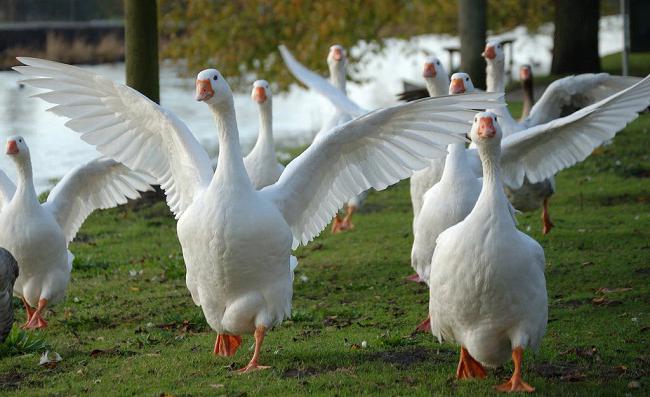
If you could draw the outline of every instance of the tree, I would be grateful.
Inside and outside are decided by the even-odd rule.
[[[600,71],[600,61],[598,49],[598,37],[600,10],[600,0],[555,0],[555,25],[553,55],[551,74],[568,74],[573,73],[596,72]]]
[[[464,72],[469,73],[475,86],[485,89],[486,65],[484,60],[481,54],[486,44],[487,4],[486,0],[458,0],[458,29],[460,38],[461,70]]]
[[[351,53],[353,73],[356,61],[368,52],[381,51],[387,38],[410,38],[416,35],[456,32],[458,9],[456,1],[446,0],[314,0],[160,0],[162,56],[180,60],[191,75],[207,67],[216,67],[223,73],[233,88],[245,88],[257,78],[264,78],[275,84],[274,88],[283,89],[295,81],[282,62],[277,51],[278,44],[285,44],[304,65],[322,73],[328,72],[325,60],[329,46],[335,43],[348,47],[365,42],[361,53]],[[550,19],[550,7],[545,0],[486,0],[493,6],[488,7],[490,27],[496,32],[509,29],[523,23],[533,28]]]
[[[157,12],[156,0],[125,0],[125,45],[126,81],[128,85],[145,95],[155,102],[159,103],[159,74]]]

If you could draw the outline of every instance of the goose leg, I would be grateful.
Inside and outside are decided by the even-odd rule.
[[[509,381],[497,386],[496,385],[496,390],[502,392],[532,392],[536,389],[522,380],[521,375],[521,364],[523,356],[523,347],[517,347],[512,350],[512,359],[514,363],[514,370],[511,378]]]
[[[23,303],[26,313],[26,321],[24,325],[21,327],[25,328],[29,322],[35,310],[29,304],[23,296],[21,299]]]
[[[348,230],[354,229],[354,225],[351,221],[352,215],[356,212],[357,208],[357,207],[353,205],[348,205],[347,208],[346,215],[342,222],[341,228],[343,231]]]
[[[430,316],[429,316],[416,327],[415,332],[416,333],[422,332],[423,333],[427,333],[431,332]]]
[[[37,309],[35,310],[27,323],[24,327],[26,329],[42,329],[47,327],[48,323],[44,319],[41,314],[45,309],[48,303],[46,299],[41,298],[38,303]]]
[[[253,356],[249,363],[244,367],[236,371],[240,373],[244,373],[251,372],[257,370],[268,369],[272,367],[268,366],[262,366],[258,364],[260,354],[261,346],[263,342],[265,335],[266,329],[263,325],[256,328],[254,336],[255,338],[255,347]]]
[[[551,220],[550,217],[548,209],[548,198],[544,198],[543,203],[543,205],[542,216],[541,216],[543,224],[543,234],[545,235],[549,233],[550,231],[554,226],[554,225]]]
[[[339,215],[338,213],[337,213],[332,222],[331,231],[332,234],[336,234],[342,231],[342,220]]]
[[[483,379],[488,375],[482,365],[471,356],[468,351],[464,346],[461,346],[460,357],[457,369],[456,374],[457,379],[467,379],[478,378]]]

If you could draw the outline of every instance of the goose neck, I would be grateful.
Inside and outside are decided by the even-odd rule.
[[[465,143],[455,143],[453,144],[449,144],[447,148],[448,153],[445,160],[445,164],[441,180],[454,182],[466,175],[470,175],[470,177],[474,177],[467,163]]]
[[[218,133],[219,149],[217,168],[213,181],[224,177],[245,180],[250,184],[245,168],[242,157],[233,99],[230,98],[217,104],[208,104],[213,114]]]
[[[486,88],[487,92],[505,92],[505,65],[503,61],[493,61],[488,63],[486,69]]]
[[[338,65],[330,68],[330,82],[337,88],[343,92],[347,94],[346,85],[346,69],[345,65]]]
[[[33,176],[31,160],[28,156],[14,159],[16,166],[18,177],[16,191],[13,197],[15,200],[30,201],[37,201],[37,197],[33,182]]]
[[[529,115],[534,103],[534,88],[531,80],[527,80],[523,82],[522,86],[524,94],[523,103],[523,108],[522,113],[525,117]]]
[[[272,106],[270,99],[259,105],[259,134],[255,145],[254,150],[259,148],[270,151],[275,152],[274,140],[272,130]]]
[[[426,87],[428,92],[431,97],[435,97],[444,95],[448,95],[449,85],[450,85],[449,78],[426,78],[425,81]]]

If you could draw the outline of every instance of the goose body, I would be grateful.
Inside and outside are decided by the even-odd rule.
[[[348,199],[370,188],[382,189],[409,176],[413,170],[423,168],[430,158],[443,155],[447,144],[460,141],[470,109],[498,106],[500,95],[489,94],[431,99],[372,112],[323,134],[304,152],[289,164],[277,182],[258,191],[252,186],[242,159],[231,89],[216,69],[206,69],[198,74],[196,82],[196,100],[205,102],[214,115],[220,150],[216,172],[212,171],[208,156],[184,124],[173,115],[131,89],[79,68],[54,62],[30,58],[19,58],[29,66],[16,67],[21,73],[38,76],[27,83],[50,88],[42,99],[59,102],[58,92],[84,87],[83,95],[78,98],[67,98],[52,110],[62,115],[82,114],[80,106],[100,106],[103,113],[128,122],[111,128],[111,137],[96,148],[103,154],[118,159],[134,169],[145,171],[158,179],[167,196],[168,204],[178,219],[177,231],[186,263],[186,281],[194,302],[201,306],[207,321],[218,334],[213,352],[227,356],[234,354],[241,343],[241,334],[254,333],[255,351],[244,372],[262,368],[258,363],[262,342],[267,331],[290,314],[293,272],[296,262],[290,251],[315,237]],[[108,131],[80,124],[73,116],[69,122],[84,140],[91,140],[95,132],[104,136]],[[138,142],[146,138],[152,143],[144,157]],[[437,123],[444,124],[444,132],[438,132]]]
[[[274,183],[278,180],[285,167],[277,161],[272,126],[272,93],[268,82],[264,80],[256,80],[253,85],[252,100],[258,104],[259,112],[259,120],[260,126],[257,141],[250,153],[244,159],[244,163],[246,170],[255,189],[258,190]]]
[[[472,140],[477,143],[484,170],[483,186],[475,206],[464,220],[440,234],[432,260],[430,278],[430,315],[432,332],[439,340],[453,341],[461,345],[461,357],[457,377],[486,377],[482,365],[493,367],[503,364],[512,355],[516,368],[520,367],[523,349],[538,347],[546,328],[547,318],[547,297],[544,273],[544,252],[539,244],[516,228],[502,186],[499,161],[501,132],[493,112],[478,113],[472,129]],[[531,387],[513,374],[513,380],[499,387],[504,391],[532,391]]]
[[[27,314],[26,328],[42,328],[48,326],[42,315],[46,306],[62,301],[70,279],[73,256],[67,248],[87,216],[96,209],[113,207],[139,196],[139,191],[149,190],[151,179],[146,175],[134,172],[110,159],[98,159],[77,167],[65,176],[50,193],[46,203],[40,204],[34,188],[30,155],[25,139],[17,136],[7,140],[7,154],[15,161],[18,172],[18,182],[16,186],[0,170],[0,245],[10,251],[18,263],[20,274],[14,285],[14,293],[22,298]]]
[[[425,193],[423,206],[418,217],[414,222],[414,240],[411,255],[411,263],[419,278],[428,284],[432,257],[436,246],[436,240],[439,234],[461,221],[469,214],[475,204],[481,189],[481,183],[469,166],[467,161],[465,148],[464,144],[449,145],[442,178],[436,184]]]
[[[12,254],[4,248],[0,248],[0,344],[4,342],[12,328],[14,320],[13,304],[12,300],[14,284],[19,274],[19,269],[16,261]]]

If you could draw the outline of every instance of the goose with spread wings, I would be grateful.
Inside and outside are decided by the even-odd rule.
[[[326,132],[288,165],[277,182],[259,191],[253,188],[243,163],[231,89],[216,69],[207,69],[197,74],[196,99],[207,104],[215,119],[220,150],[216,172],[212,171],[207,154],[185,125],[173,115],[134,90],[77,67],[31,58],[19,58],[26,66],[15,67],[20,73],[35,76],[26,83],[47,89],[40,97],[56,104],[52,111],[70,118],[69,125],[102,153],[136,170],[145,171],[157,178],[166,193],[169,205],[178,220],[177,230],[186,266],[186,282],[195,303],[201,306],[207,321],[218,334],[214,349],[215,354],[230,356],[236,352],[243,334],[255,334],[255,348],[252,360],[240,370],[244,372],[262,368],[258,363],[265,332],[290,315],[293,271],[298,261],[291,254],[292,249],[313,239],[348,199],[369,188],[383,189],[427,165],[430,158],[444,156],[446,144],[461,141],[475,109],[497,106],[502,96],[494,93],[433,98],[372,112]]]
[[[7,140],[6,153],[16,165],[18,180],[16,186],[0,169],[0,246],[5,247],[15,257],[21,272],[14,285],[14,293],[22,299],[27,315],[27,321],[23,327],[29,329],[47,327],[47,321],[42,317],[46,307],[63,299],[70,279],[73,256],[68,249],[69,244],[74,238],[85,219],[96,209],[111,208],[139,197],[139,192],[149,190],[154,180],[145,173],[135,172],[114,160],[100,158],[74,168],[51,191],[46,202],[40,203],[34,187],[30,152],[24,138],[15,135]]]

